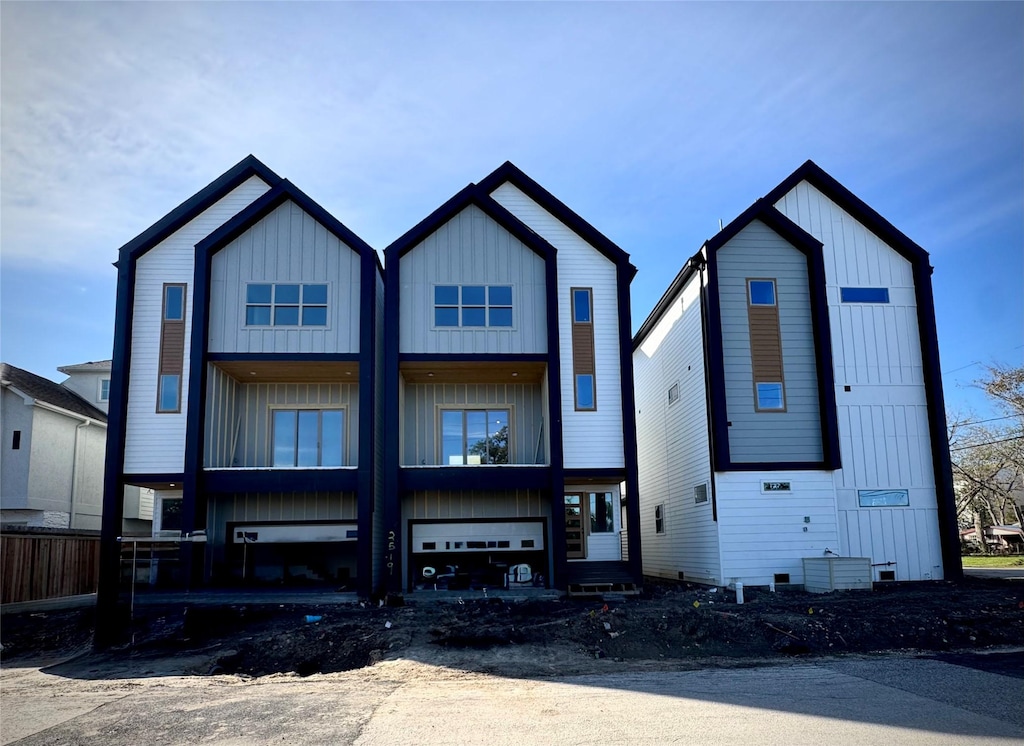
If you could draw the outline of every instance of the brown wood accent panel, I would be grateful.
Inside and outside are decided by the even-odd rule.
[[[251,383],[358,383],[359,365],[355,362],[312,362],[290,361],[219,361],[212,364],[220,370],[242,384]]]
[[[542,362],[519,362],[518,363],[504,362],[418,362],[401,364],[401,374],[406,383],[479,383],[534,384],[542,381],[546,365]]]
[[[594,331],[592,323],[574,323],[572,331],[572,345],[574,374],[593,374],[595,370]]]
[[[183,367],[185,332],[185,321],[164,321],[162,325],[159,370],[160,374],[181,374]]]
[[[783,373],[781,338],[778,311],[777,306],[748,306],[748,315],[750,334],[751,358],[754,380],[762,382],[781,382]]]

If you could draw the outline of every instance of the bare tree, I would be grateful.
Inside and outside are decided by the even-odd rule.
[[[959,524],[964,528],[973,527],[981,552],[987,551],[984,536],[985,527],[1021,522],[1021,503],[1024,499],[1024,366],[1015,368],[1002,365],[993,365],[986,368],[986,374],[977,383],[994,401],[1002,416],[981,421],[974,417],[953,415],[948,416],[950,449]]]

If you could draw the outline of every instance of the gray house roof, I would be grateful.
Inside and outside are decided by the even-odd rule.
[[[59,366],[57,370],[64,373],[77,372],[92,372],[96,373],[105,372],[110,372],[112,369],[112,360],[104,360],[100,361],[91,361],[82,363],[63,366]]]
[[[70,390],[48,379],[5,363],[0,363],[0,381],[5,386],[9,385],[27,396],[82,416],[106,423],[107,415]]]

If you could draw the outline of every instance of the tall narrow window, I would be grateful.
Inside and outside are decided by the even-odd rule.
[[[755,410],[759,412],[785,412],[785,391],[779,313],[776,281],[772,279],[747,279],[749,337]]]
[[[590,534],[614,532],[614,509],[612,492],[599,492],[597,493],[589,493],[589,506]]]
[[[596,409],[596,365],[594,347],[593,301],[591,288],[572,288],[570,292],[571,296],[572,328],[572,347],[575,408],[583,411]]]
[[[186,284],[164,284],[163,289],[163,298],[156,412],[162,413],[175,413],[181,411],[181,386],[184,362],[186,296]]]
[[[21,437],[22,433],[21,430],[14,430],[12,436],[12,450],[19,450],[21,447]]]
[[[100,380],[99,385],[99,401],[109,401],[110,383],[110,379],[106,378]]]

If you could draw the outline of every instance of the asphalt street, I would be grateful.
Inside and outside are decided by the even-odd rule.
[[[60,665],[48,671],[5,668],[0,679],[3,702],[0,735],[4,744],[170,744],[193,743],[236,744],[548,744],[814,744],[1020,744],[1024,737],[1024,653],[989,655],[968,654],[944,661],[934,656],[858,658],[750,668],[711,668],[692,671],[607,673],[555,679],[511,679],[404,661],[386,662],[360,671],[303,678],[279,676],[244,681],[235,677],[145,677],[102,681]]]

